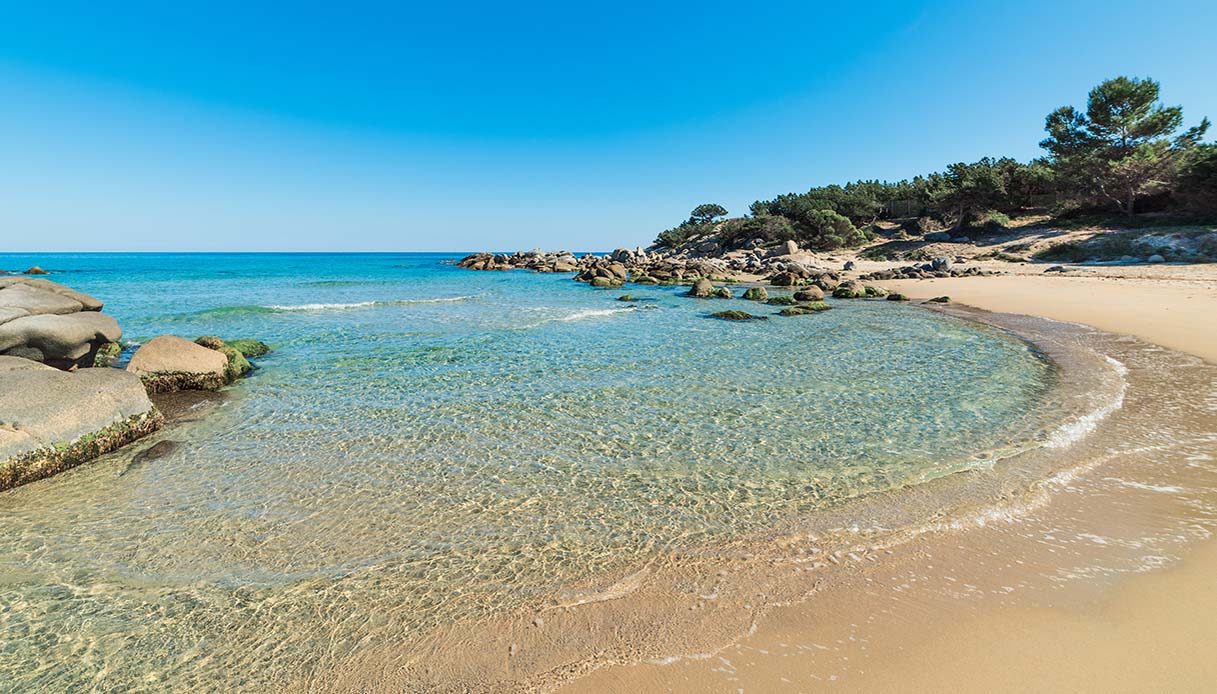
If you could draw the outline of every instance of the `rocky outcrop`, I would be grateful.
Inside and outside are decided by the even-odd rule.
[[[0,491],[49,476],[116,449],[159,428],[163,422],[137,376],[117,369],[88,368],[69,373],[30,360],[9,356],[0,356]]]
[[[181,390],[217,390],[229,382],[228,374],[229,362],[226,355],[177,336],[163,335],[146,342],[136,351],[127,367],[127,371],[137,375],[143,382],[149,393],[160,393]]]
[[[630,250],[621,247],[607,255],[586,254],[578,258],[564,251],[546,253],[539,250],[509,254],[476,253],[465,257],[455,263],[460,267],[475,270],[498,270],[529,269],[540,272],[576,272],[574,279],[598,286],[611,286],[615,283],[633,282],[637,284],[671,286],[703,279],[719,281],[744,273],[768,277],[771,283],[784,286],[793,286],[815,282],[827,269],[813,267],[789,255],[798,251],[797,244],[785,245],[767,249],[753,243],[745,244],[743,248],[731,250],[719,248],[716,243],[708,239],[683,245],[677,249],[658,247]],[[836,282],[833,274],[830,281]],[[608,283],[595,278],[604,278]]]
[[[862,280],[924,279],[954,277],[991,276],[998,273],[982,269],[978,266],[964,267],[956,267],[949,258],[941,256],[933,259],[933,262],[906,266],[898,268],[877,271],[861,276]]]
[[[0,355],[15,356],[46,363],[65,369],[75,366],[92,366],[97,350],[105,344],[118,341],[123,333],[113,318],[100,312],[103,306],[97,299],[45,279],[21,276],[0,277]]]

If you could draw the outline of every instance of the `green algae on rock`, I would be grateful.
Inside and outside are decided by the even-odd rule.
[[[738,321],[761,320],[767,320],[767,316],[759,316],[748,313],[744,311],[736,310],[726,310],[711,314],[710,317],[722,320]]]
[[[779,312],[779,315],[787,316],[808,315],[828,310],[832,307],[825,302],[813,302],[786,307]]]

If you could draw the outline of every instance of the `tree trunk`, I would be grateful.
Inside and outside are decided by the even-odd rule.
[[[1135,189],[1131,187],[1127,190],[1126,203],[1126,216],[1130,221],[1134,219]]]

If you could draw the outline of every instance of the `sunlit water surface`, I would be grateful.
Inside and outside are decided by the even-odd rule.
[[[586,576],[635,566],[658,554],[749,532],[857,496],[983,465],[1041,435],[1060,418],[1043,400],[1055,379],[1051,365],[1027,345],[1002,332],[893,302],[843,301],[821,315],[782,318],[773,306],[684,298],[679,288],[590,289],[565,275],[464,272],[437,255],[153,255],[0,256],[0,267],[45,266],[59,281],[102,298],[133,344],[163,333],[261,338],[276,349],[211,417],[160,434],[183,444],[167,458],[131,465],[134,447],[48,480],[0,494],[0,673],[0,689],[256,687],[269,671],[304,668],[317,657],[356,649],[369,634],[416,633],[540,598]],[[769,321],[730,323],[706,317],[728,306],[773,316]],[[638,303],[616,301],[627,290]]]

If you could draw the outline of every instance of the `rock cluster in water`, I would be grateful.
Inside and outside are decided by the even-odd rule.
[[[0,491],[37,480],[114,450],[159,429],[165,420],[148,395],[186,389],[216,390],[251,371],[248,359],[268,353],[270,348],[254,339],[227,342],[208,335],[193,342],[167,334],[148,341],[135,352],[125,370],[118,368],[122,332],[114,318],[100,312],[103,304],[94,298],[45,279],[19,276],[0,278]]]
[[[475,270],[498,270],[529,269],[541,272],[576,272],[579,280],[591,283],[597,276],[609,281],[631,281],[643,284],[677,284],[704,278],[712,280],[742,273],[778,277],[779,284],[788,277],[792,284],[828,270],[811,266],[792,256],[800,251],[796,243],[788,242],[777,248],[746,247],[741,249],[727,250],[720,248],[716,242],[707,241],[695,247],[687,243],[675,249],[659,246],[632,249],[620,248],[607,255],[586,254],[578,257],[566,251],[546,252],[537,249],[512,253],[476,253],[465,257],[455,263],[460,267]]]

